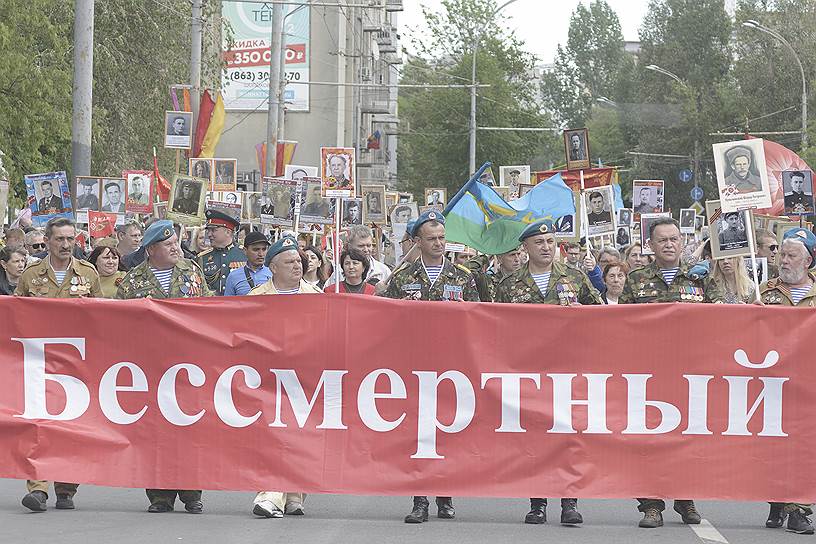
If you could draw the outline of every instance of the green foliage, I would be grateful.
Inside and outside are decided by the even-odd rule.
[[[477,50],[477,82],[491,86],[478,89],[477,106],[477,126],[520,127],[550,127],[552,122],[539,109],[536,85],[531,84],[535,59],[522,49],[522,44],[497,24],[497,18],[491,16],[496,7],[495,1],[463,0],[444,0],[442,14],[425,13],[426,21],[431,37],[426,43],[418,44],[420,55],[409,60],[403,72],[402,83],[423,84],[470,84],[474,38],[481,33]],[[468,177],[468,129],[470,105],[470,89],[401,89],[399,101],[400,117],[404,126],[410,127],[410,132],[400,136],[398,148],[400,188],[421,197],[423,188],[434,186],[447,187],[450,194],[458,190]],[[494,173],[498,178],[498,165],[525,164],[544,166],[559,149],[560,140],[549,133],[477,131],[477,167],[486,161],[494,162]]]
[[[173,108],[168,86],[188,82],[189,74],[191,6],[187,0],[164,0],[158,3],[139,0],[107,0],[95,2],[92,175],[118,175],[124,168],[152,169],[152,145],[160,149],[162,173],[169,174],[175,166],[175,152],[163,150],[163,113]],[[6,154],[4,162],[14,189],[12,205],[21,206],[25,192],[22,178],[26,174],[59,170],[70,172],[73,59],[73,2],[46,0],[0,0],[0,96],[0,147]],[[213,88],[219,86],[221,61],[212,51],[202,58],[202,86]],[[215,25],[217,2],[207,1],[203,20],[205,40],[220,42],[220,30]]]

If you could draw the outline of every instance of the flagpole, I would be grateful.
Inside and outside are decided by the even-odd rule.
[[[755,289],[755,298],[756,302],[761,302],[760,297],[756,256],[756,251],[753,232],[753,215],[751,211],[747,209],[746,217],[748,221],[745,226],[746,228],[748,241],[751,254],[751,258],[753,273],[753,281]]]
[[[584,178],[584,170],[580,169],[580,185],[581,187],[579,203],[581,210],[581,231],[584,233],[588,251],[593,250],[588,231],[588,222],[587,211],[584,202],[585,181]]]
[[[449,200],[443,212],[443,215],[447,215],[448,211],[466,194],[470,184],[480,179],[483,172],[493,164],[490,162],[485,162],[460,189],[453,198]]]
[[[335,216],[334,233],[335,245],[333,253],[333,263],[335,268],[334,272],[335,278],[335,293],[339,293],[340,269],[339,256],[339,252],[338,250],[340,245],[339,234],[341,221],[341,217],[339,212],[341,208],[341,203],[342,199],[338,197],[339,198],[335,198]]]

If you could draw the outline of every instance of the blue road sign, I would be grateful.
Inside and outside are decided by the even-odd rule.
[[[689,169],[683,169],[685,170],[681,170],[678,174],[678,179],[682,182],[686,183],[692,180],[694,176],[692,171]]]
[[[703,189],[698,186],[695,186],[690,192],[691,199],[697,201],[703,200],[702,199],[704,195]]]

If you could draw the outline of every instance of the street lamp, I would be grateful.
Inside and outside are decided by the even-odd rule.
[[[793,55],[798,65],[802,80],[801,111],[802,121],[801,136],[802,146],[804,149],[807,145],[807,82],[802,63],[797,53],[788,41],[779,33],[763,25],[755,20],[748,20],[742,23],[742,27],[750,28],[768,34],[782,43]]]
[[[695,189],[699,186],[701,156],[699,140],[695,131],[694,140],[693,165],[694,171],[694,183]],[[691,92],[689,85],[677,75],[672,72],[654,64],[651,64],[644,67],[647,69],[664,75],[672,79],[678,83],[688,91]],[[697,94],[697,100],[695,103],[695,117],[699,119],[701,107],[699,101],[699,94]]]
[[[476,164],[476,73],[477,53],[478,45],[483,31],[478,30],[474,38],[472,60],[471,98],[470,111],[469,134],[469,173],[474,173],[476,169],[475,162]],[[508,0],[493,11],[487,19],[492,19],[499,11],[518,0]]]

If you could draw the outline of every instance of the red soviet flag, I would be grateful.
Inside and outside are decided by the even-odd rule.
[[[91,210],[88,211],[89,225],[89,233],[92,238],[102,238],[113,235],[117,217],[116,213],[99,212]]]

